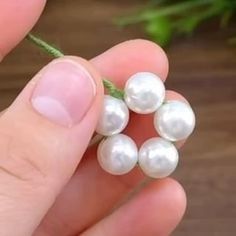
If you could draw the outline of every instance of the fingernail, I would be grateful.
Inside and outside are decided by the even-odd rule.
[[[51,121],[64,126],[72,126],[78,123],[84,116],[89,109],[93,101],[94,97],[96,93],[96,86],[94,81],[92,77],[89,73],[84,67],[77,63],[69,59],[65,59],[63,60],[59,60],[51,63],[43,70],[32,96],[32,105],[37,112]]]

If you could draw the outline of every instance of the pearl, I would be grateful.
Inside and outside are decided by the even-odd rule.
[[[97,125],[96,132],[104,136],[110,136],[112,135],[117,134],[123,131],[127,125],[129,120],[129,111],[127,105],[121,100],[113,97],[109,95],[105,95],[104,99],[103,106],[99,120]]]
[[[165,89],[164,85],[162,81],[159,77],[152,73],[146,72],[141,72],[132,76],[126,83],[124,91],[125,93],[125,101],[128,107],[133,111],[140,114],[147,114],[155,112],[161,105],[163,103],[165,96]]]
[[[139,165],[140,167],[146,175],[151,177],[154,178],[164,178],[168,176],[174,171],[177,166],[179,157],[178,152],[175,146],[170,142],[164,139],[160,138],[154,138],[147,140],[141,147],[139,153]]]
[[[177,141],[185,139],[193,132],[195,125],[195,116],[193,111],[191,107],[187,103],[173,100],[174,101],[168,101],[159,108],[156,113],[154,117],[154,124],[155,128],[161,137],[162,137],[171,141]]]
[[[137,147],[133,140],[129,137],[123,134],[118,134],[109,137],[102,141],[99,145],[97,153],[98,157],[98,161],[101,167],[107,172],[114,175],[120,175],[125,174],[132,170],[135,166],[137,164],[138,158],[138,152]]]

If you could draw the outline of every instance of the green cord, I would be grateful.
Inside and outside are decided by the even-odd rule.
[[[47,53],[50,55],[51,55],[56,58],[59,58],[64,56],[64,54],[58,49],[57,49],[54,47],[50,45],[46,42],[30,33],[25,37],[30,41],[34,43],[34,44],[38,46],[42,49]]]
[[[110,95],[116,98],[123,100],[124,98],[124,91],[121,90],[116,88],[114,84],[110,81],[106,79],[103,79],[103,83],[104,87],[108,90]]]
[[[41,39],[37,37],[30,33],[26,37],[26,39],[30,41],[42,49],[48,54],[56,58],[59,58],[64,56],[64,53],[63,53],[58,49]],[[112,82],[106,79],[103,79],[103,84],[104,86],[107,90],[110,95],[114,97],[119,99],[123,99],[124,97],[124,92],[116,87]]]

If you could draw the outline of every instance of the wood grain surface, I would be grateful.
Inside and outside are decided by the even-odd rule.
[[[170,63],[170,73],[167,85],[169,89],[176,90],[185,95],[192,104],[197,115],[197,127],[195,133],[181,151],[181,162],[174,176],[185,188],[188,198],[188,208],[184,219],[173,235],[178,236],[196,235],[205,236],[227,236],[236,235],[236,105],[236,48],[226,44],[226,40],[232,33],[236,25],[234,25],[223,33],[218,30],[215,23],[201,28],[192,38],[185,39],[181,38],[175,40],[167,51]],[[107,0],[100,1],[96,0],[75,1],[71,0],[50,0],[45,12],[34,30],[44,38],[58,45],[69,54],[75,54],[89,59],[118,43],[130,39],[144,37],[140,26],[135,26],[124,29],[117,28],[111,22],[112,18],[127,14],[142,5],[145,1],[131,0],[123,1]],[[4,61],[0,67],[0,108],[4,109],[10,104],[27,82],[41,67],[47,63],[50,59],[24,40]]]

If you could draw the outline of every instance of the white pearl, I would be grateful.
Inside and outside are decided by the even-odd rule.
[[[132,76],[126,83],[124,91],[125,93],[125,101],[128,107],[133,111],[140,114],[147,114],[155,112],[161,105],[163,103],[165,96],[165,89],[164,85],[162,81],[159,77],[152,73],[146,72],[141,72]]]
[[[99,120],[97,125],[96,132],[104,136],[110,136],[116,134],[117,134],[123,131],[127,125],[129,120],[129,112],[128,108],[125,103],[121,100],[113,97],[109,95],[105,95],[104,100],[103,106]]]
[[[101,167],[107,172],[114,175],[120,175],[128,173],[128,172],[134,168],[137,163],[138,159],[138,152],[137,147],[133,140],[129,137],[123,134],[116,134],[118,135],[111,136],[102,141],[99,145],[97,153],[98,157],[98,161]]]
[[[170,142],[161,138],[154,138],[147,140],[141,147],[139,153],[139,163],[140,167],[146,175],[151,177],[154,178],[164,178],[170,175],[175,169],[178,163],[179,156],[176,147]]]
[[[154,119],[154,125],[156,129],[160,136],[167,139],[171,141],[177,141],[185,139],[193,132],[195,125],[195,116],[193,111],[191,107],[187,103],[173,100],[174,101],[168,101],[159,108],[156,113]]]

